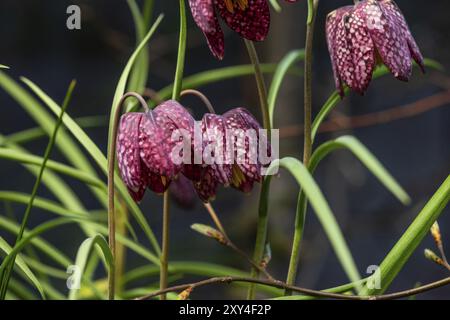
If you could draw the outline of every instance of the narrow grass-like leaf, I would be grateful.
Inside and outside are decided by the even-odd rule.
[[[269,112],[271,125],[273,128],[273,120],[274,112],[276,105],[277,98],[282,85],[283,81],[291,68],[299,61],[303,60],[305,54],[304,50],[295,50],[290,52],[282,59],[278,65],[272,80],[268,95],[269,108]]]
[[[269,0],[270,3],[275,11],[278,12],[278,13],[282,11],[282,9],[280,5],[277,0]]]
[[[294,158],[287,157],[273,162],[268,170],[268,174],[275,171],[280,166],[288,170],[294,177],[301,188],[305,193],[321,224],[324,229],[327,236],[340,262],[350,281],[355,282],[360,280],[360,276],[350,250],[344,238],[337,221],[320,189],[308,170],[300,161]]]
[[[54,128],[54,120],[41,104],[30,94],[20,86],[11,78],[3,72],[0,71],[0,86],[25,110],[46,133],[49,137],[51,135]],[[61,152],[72,165],[94,176],[97,174],[87,159],[76,144],[64,130],[61,130],[56,140],[56,145]],[[105,200],[103,195],[96,194],[99,200]],[[59,115],[60,111],[59,109],[55,114]],[[106,201],[102,202],[106,205]]]
[[[45,294],[42,285],[19,254],[16,258],[15,263],[17,266],[23,273],[31,284],[33,284],[39,292],[42,298],[45,299]],[[0,236],[0,248],[4,253],[8,255],[11,251],[12,249],[10,245]]]
[[[356,138],[352,136],[343,136],[331,141],[327,142],[318,147],[311,158],[310,171],[314,172],[319,162],[331,152],[338,149],[347,149],[352,152],[381,183],[401,202],[405,205],[409,204],[411,200],[407,193],[385,168],[375,156]]]
[[[38,297],[27,287],[21,282],[14,278],[11,278],[11,288],[8,292],[8,293],[12,293],[17,299],[22,300],[29,300],[33,301],[38,299]],[[8,299],[8,294],[7,297]]]
[[[70,209],[75,210],[86,210],[77,195],[67,183],[51,170],[47,170],[42,178],[42,184],[65,206]],[[26,155],[30,155],[30,153],[20,146],[12,142],[6,140],[4,136],[0,135],[0,145],[3,145],[9,149],[14,150]],[[29,165],[21,162],[24,167],[31,173],[35,176],[39,175],[39,168],[35,165]],[[3,150],[4,149],[0,148],[0,155]],[[39,159],[40,163],[42,163],[42,159]]]
[[[31,269],[36,270],[36,271],[52,278],[64,280],[65,281],[66,280],[68,275],[65,270],[59,269],[44,263],[32,257],[21,254],[21,256],[25,262]]]
[[[41,209],[63,216],[71,217],[75,216],[81,219],[87,219],[92,220],[95,218],[86,211],[76,211],[65,208],[54,202],[40,197],[35,197],[34,202],[34,207]],[[31,195],[12,191],[6,191],[0,190],[0,200],[13,202],[17,203],[26,204],[30,202]],[[82,220],[79,221],[82,222]]]
[[[71,100],[72,94],[75,87],[76,82],[72,81],[70,84],[66,95],[59,115],[52,134],[50,138],[49,142],[46,148],[44,156],[39,173],[37,177],[31,193],[30,199],[24,214],[21,225],[15,244],[17,244],[21,239],[23,235],[25,229],[28,223],[31,212],[33,205],[33,203],[40,185],[43,174],[46,168],[46,165],[48,161],[54,146],[59,129],[62,123],[62,118]],[[11,261],[4,271],[0,273],[1,284],[0,285],[0,299],[4,299],[6,295],[7,290],[12,269],[14,267],[15,255],[9,255],[7,257],[11,257]]]
[[[371,289],[365,288],[361,295],[375,295],[384,293],[409,259],[413,253],[428,233],[431,227],[441,214],[450,201],[450,174],[436,192],[417,216],[382,262],[378,273],[381,277],[380,282],[381,286],[379,289],[375,288]]]
[[[77,222],[73,216],[72,218],[58,218],[44,223],[36,227],[23,236],[21,240],[16,243],[16,244],[2,262],[0,266],[0,272],[3,272],[8,264],[14,261],[14,257],[21,252],[22,248],[30,242],[33,238],[38,236],[44,233],[66,224],[72,224]]]
[[[149,54],[147,48],[144,48],[139,54],[129,76],[129,81],[127,89],[129,91],[134,91],[140,93],[144,91],[147,80],[149,68]],[[137,45],[143,41],[146,33],[146,25],[143,17],[137,4],[135,0],[127,0],[128,5],[132,14],[133,19],[135,27],[136,39]]]
[[[30,243],[34,245],[38,249],[54,262],[64,268],[72,264],[71,260],[63,253],[57,248],[49,243],[45,240],[37,236],[33,236],[30,240]],[[9,232],[17,236],[20,228],[16,222],[1,216],[0,217],[0,228]],[[24,238],[27,238],[30,234],[30,230],[25,230],[24,234]]]
[[[214,83],[227,80],[238,78],[244,76],[252,76],[254,71],[253,65],[240,65],[236,66],[226,67],[210,70],[202,72],[189,76],[185,77],[183,80],[183,89],[196,89],[203,86]],[[165,87],[157,92],[157,96],[162,100],[170,99],[173,89],[173,85],[168,85],[170,86]],[[277,64],[261,64],[261,71],[266,74],[274,73],[277,67]]]
[[[113,256],[110,250],[107,242],[102,235],[95,235],[94,237],[86,239],[81,245],[78,250],[75,262],[75,264],[78,268],[76,273],[79,278],[74,280],[79,282],[77,283],[81,283],[86,266],[90,255],[94,247],[94,246],[98,246],[103,254],[105,262],[109,269],[114,269],[114,261]],[[77,299],[78,289],[74,288],[70,290],[69,297],[70,300],[74,300]]]
[[[312,126],[312,141],[314,141],[320,126],[330,113],[333,109],[341,100],[339,92],[335,91],[328,99],[322,107],[317,115],[314,120]],[[373,79],[379,78],[390,73],[386,66],[383,66],[376,69],[373,75]],[[435,61],[430,59],[425,59],[424,63],[427,67],[438,70],[443,70],[442,65]],[[346,86],[344,92],[347,96],[350,91]]]
[[[51,160],[47,160],[47,166],[48,168],[57,172],[73,178],[87,184],[101,189],[102,190],[106,190],[106,186],[104,182],[86,172],[61,163]],[[4,148],[0,148],[0,158],[20,162],[18,163],[30,164],[38,166],[42,165],[43,158],[41,157],[26,153],[16,150]]]
[[[6,143],[23,144],[31,142],[43,137],[47,135],[46,134],[42,127],[36,127],[27,129],[10,134],[2,139]],[[107,125],[106,116],[87,116],[85,117],[81,117],[74,119],[76,123],[78,123],[80,127],[84,129],[91,128],[98,128]],[[4,145],[0,141],[0,146]]]

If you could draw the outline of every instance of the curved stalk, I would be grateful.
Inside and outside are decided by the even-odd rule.
[[[116,230],[115,207],[114,182],[116,147],[116,139],[120,117],[123,107],[125,101],[128,97],[132,97],[136,98],[144,109],[148,109],[146,102],[138,93],[133,92],[129,92],[122,96],[115,111],[113,120],[112,135],[111,143],[108,150],[108,241],[114,264],[115,263],[116,255],[116,242],[115,238]],[[113,300],[115,296],[115,275],[114,268],[110,268],[108,275],[108,299]]]
[[[264,129],[268,130],[269,140],[270,138],[270,121],[269,106],[267,96],[267,91],[262,70],[261,69],[261,65],[255,48],[253,42],[249,40],[245,40],[245,44],[251,61],[254,67],[254,71],[257,85],[260,102],[261,114],[262,114],[263,122]]]

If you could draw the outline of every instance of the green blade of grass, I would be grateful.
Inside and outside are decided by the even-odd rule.
[[[20,86],[10,77],[5,73],[0,71],[0,86],[26,111],[41,128],[45,131],[48,136],[51,136],[54,125],[54,119],[37,100]],[[76,144],[64,130],[61,130],[55,142],[59,150],[73,166],[88,173],[93,176],[97,174],[87,159]],[[102,193],[95,189],[93,191],[99,201],[106,207],[106,199]],[[59,110],[54,114],[59,115]]]
[[[38,139],[46,136],[46,134],[42,127],[36,127],[27,129],[13,133],[3,138],[3,142],[0,142],[0,146],[4,145],[4,143],[21,145],[27,143],[32,142]],[[81,117],[74,119],[76,123],[78,123],[80,127],[84,129],[93,128],[98,128],[104,126],[106,126],[107,122],[105,119],[105,116],[88,116],[84,117]]]
[[[71,260],[63,253],[54,246],[49,243],[43,239],[39,237],[35,236],[30,240],[33,245],[54,262],[64,268],[66,268],[72,264]],[[18,234],[20,227],[16,222],[6,218],[0,215],[0,228],[9,232],[14,235]],[[31,231],[25,229],[24,236],[25,238],[29,236]]]
[[[340,96],[338,91],[335,91],[328,99],[322,107],[317,115],[314,120],[312,126],[312,141],[314,141],[320,126],[330,113],[338,104],[341,100]],[[373,75],[373,79],[376,79],[388,74],[389,74],[389,70],[384,66],[383,66],[376,69]],[[430,59],[425,59],[424,63],[427,67],[438,70],[443,70],[442,65],[435,61]],[[350,91],[346,86],[344,91],[345,95],[349,95]]]
[[[20,300],[29,300],[33,301],[38,299],[38,298],[29,288],[22,284],[23,283],[14,278],[11,278],[11,290],[8,291],[8,293],[13,293],[13,296],[17,297]]]
[[[279,13],[279,11],[280,13],[282,9],[280,5],[277,0],[269,0],[270,3],[274,10]]]
[[[40,294],[42,299],[45,299],[45,294],[42,285],[20,255],[19,254],[16,258],[15,263],[17,267],[21,270],[26,277],[29,282],[38,290]],[[12,249],[10,245],[0,236],[0,248],[7,256],[11,251]]]
[[[428,233],[433,223],[437,220],[444,209],[448,204],[450,200],[450,174],[436,192],[417,216],[382,262],[378,273],[381,277],[379,282],[382,286],[379,288],[365,288],[361,294],[370,296],[384,293],[409,259],[413,253]]]
[[[80,279],[74,279],[81,282],[90,254],[95,246],[99,247],[103,254],[102,258],[104,259],[105,263],[109,269],[114,269],[114,259],[107,242],[102,235],[94,235],[96,236],[87,239],[81,244],[78,250],[77,255],[75,261],[75,265],[79,268],[76,273]],[[71,288],[69,295],[69,300],[77,300],[78,289],[76,288]]]
[[[291,68],[298,62],[304,59],[305,54],[304,50],[293,50],[286,55],[279,63],[273,77],[269,91],[268,96],[269,108],[269,112],[271,125],[273,128],[273,118],[276,105],[277,98],[282,85],[283,81]]]
[[[33,205],[34,198],[36,197],[46,165],[51,154],[60,127],[62,123],[62,118],[71,100],[72,94],[75,87],[76,82],[72,81],[70,84],[61,109],[58,119],[56,123],[45,152],[40,171],[36,179],[31,195],[30,199],[24,214],[19,232],[17,236],[15,244],[16,244],[20,241],[22,237],[30,216]],[[7,290],[12,269],[14,265],[15,257],[14,255],[9,254],[8,257],[11,257],[11,261],[9,265],[6,266],[5,271],[0,273],[1,284],[0,287],[0,299],[4,299],[6,295]],[[10,251],[13,252],[14,250]]]
[[[63,216],[75,216],[81,219],[93,219],[87,211],[79,211],[71,210],[67,208],[63,207],[56,203],[47,199],[36,197],[34,199],[34,207]],[[18,192],[0,190],[0,200],[13,202],[16,203],[27,204],[31,201],[31,196],[32,195]],[[82,223],[82,220],[79,221]]]
[[[57,172],[73,178],[89,185],[100,189],[106,191],[106,186],[104,182],[86,172],[61,163],[51,160],[47,160],[47,166],[48,168]],[[31,164],[36,166],[40,166],[42,164],[43,158],[41,157],[26,153],[16,150],[12,149],[0,148],[0,158],[18,162],[26,164]]]
[[[240,65],[236,66],[226,67],[201,72],[190,76],[185,77],[183,80],[183,85],[182,89],[196,89],[203,86],[221,81],[233,79],[244,76],[252,76],[254,72],[254,68],[253,65]],[[170,99],[173,89],[173,85],[168,85],[170,86],[165,87],[157,92],[157,96],[162,100]],[[277,68],[277,64],[261,64],[261,71],[266,74],[270,74],[274,72]]]
[[[149,69],[149,56],[148,49],[146,46],[139,54],[134,64],[129,77],[129,82],[127,88],[128,91],[134,91],[140,93],[144,91],[147,80]],[[135,0],[127,0],[128,5],[132,15],[135,27],[136,40],[138,46],[144,39],[146,32],[148,31],[143,17],[137,4]]]
[[[294,158],[287,157],[273,162],[268,171],[268,175],[279,166],[280,166],[288,170],[294,177],[299,185],[306,195],[332,246],[342,266],[350,281],[355,282],[359,281],[361,278],[349,248],[345,240],[339,225],[319,187],[312,177],[308,169],[298,160]]]
[[[405,205],[410,204],[411,200],[406,191],[401,186],[385,168],[381,163],[359,140],[352,136],[343,136],[331,141],[327,142],[317,148],[311,159],[310,167],[310,171],[314,172],[319,162],[331,152],[340,149],[347,149],[353,153],[366,167],[385,187],[388,190],[401,202]]]
[[[79,198],[67,183],[51,170],[47,170],[42,178],[42,184],[65,206],[70,209],[75,210],[85,210]],[[4,136],[0,135],[0,145],[2,145],[9,149],[14,150],[21,153],[27,155],[31,154],[23,148],[16,144],[8,141]],[[39,168],[35,165],[29,165],[23,162],[21,163],[29,172],[35,176],[39,175]],[[0,147],[0,155],[4,149],[1,148]],[[38,163],[42,163],[42,159],[37,159],[41,162]]]

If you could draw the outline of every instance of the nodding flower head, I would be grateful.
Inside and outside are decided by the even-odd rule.
[[[423,57],[411,33],[407,23],[400,9],[393,0],[363,0],[352,6],[345,6],[330,13],[327,18],[326,27],[328,46],[332,63],[336,86],[342,97],[344,92],[343,84],[363,95],[371,81],[373,72],[378,62],[384,63],[395,77],[403,81],[408,81],[412,73],[412,60],[414,59],[424,72]]]
[[[222,59],[224,55],[224,35],[219,23],[216,13],[216,10],[230,28],[239,34],[243,38],[254,41],[263,41],[266,37],[269,30],[270,22],[270,12],[267,0],[189,0],[189,3],[193,17],[197,25],[203,32],[206,38],[211,51],[216,58]],[[298,0],[284,0],[288,2],[295,2]]]
[[[263,147],[271,148],[260,131],[261,127],[255,118],[244,108],[233,109],[222,115],[209,113],[204,115],[198,126],[187,110],[176,101],[166,101],[152,110],[142,113],[125,113],[121,118],[117,139],[117,158],[121,176],[134,200],[139,202],[143,197],[147,187],[157,193],[165,192],[173,180],[175,185],[172,191],[176,199],[187,207],[193,202],[188,194],[195,190],[202,201],[209,202],[214,198],[220,185],[233,187],[246,193],[252,190],[254,182],[260,182],[262,167],[260,160],[260,142],[264,141]],[[186,187],[187,178],[192,181],[191,188]],[[270,154],[266,151],[265,156]]]
[[[254,182],[260,182],[262,165],[259,158],[260,130],[261,126],[253,116],[244,108],[236,108],[227,112],[222,116],[208,113],[204,115],[201,122],[203,158],[203,164],[192,167],[188,175],[194,182],[194,186],[198,194],[202,201],[208,202],[214,199],[219,185],[231,186],[243,192],[248,193],[252,190]]]
[[[127,113],[121,116],[119,129],[117,137],[117,154],[118,164],[121,176],[129,191],[135,201],[141,201],[147,187],[157,193],[162,193],[167,190],[171,181],[181,170],[182,165],[173,163],[171,153],[176,143],[172,138],[172,132],[177,129],[184,129],[188,131],[192,129],[194,120],[186,110],[175,101],[166,101],[154,109],[143,113]]]

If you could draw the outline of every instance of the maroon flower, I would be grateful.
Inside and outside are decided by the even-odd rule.
[[[230,28],[246,39],[254,41],[263,41],[266,37],[269,30],[270,20],[270,12],[268,4],[266,0],[189,0],[191,11],[194,19],[199,28],[203,31],[211,51],[216,58],[222,59],[224,55],[224,35],[217,18],[216,9],[222,18]],[[288,2],[295,2],[298,0],[284,0]]]
[[[162,193],[168,189],[170,183],[182,169],[182,164],[176,164],[172,161],[171,153],[176,143],[172,138],[172,132],[177,129],[184,129],[190,132],[193,127],[194,120],[186,110],[175,101],[166,101],[154,109],[145,113],[130,113],[124,114],[121,118],[117,139],[117,155],[119,170],[122,178],[134,200],[139,201],[141,200],[147,187],[157,193]]]
[[[401,11],[393,0],[363,0],[352,6],[345,6],[330,13],[327,18],[326,28],[328,45],[332,63],[336,86],[342,97],[344,84],[360,94],[364,94],[370,83],[377,62],[383,62],[395,77],[403,81],[408,81],[412,73],[412,60],[414,59],[424,71],[423,57],[410,31],[407,23]]]
[[[202,144],[203,163],[191,167],[187,176],[194,182],[194,186],[198,194],[202,201],[208,202],[215,198],[219,185],[231,186],[243,192],[247,193],[252,190],[254,182],[261,182],[261,165],[258,152],[259,148],[259,130],[261,127],[257,121],[248,111],[243,108],[237,108],[229,111],[221,116],[213,114],[205,114],[202,120],[201,125],[203,145]]]
[[[214,198],[220,185],[233,187],[246,193],[252,190],[254,182],[260,182],[262,165],[259,158],[260,131],[261,127],[257,121],[249,112],[242,108],[233,109],[221,116],[209,113],[204,115],[200,125],[200,137],[196,137],[194,120],[184,107],[175,101],[166,101],[154,109],[144,113],[127,113],[122,116],[117,137],[117,157],[120,174],[134,200],[139,202],[143,197],[147,187],[157,193],[165,192],[173,180],[172,195],[182,204],[190,207],[193,202],[191,195],[194,188],[202,201],[209,202]],[[191,162],[174,161],[175,157],[180,160],[185,160],[180,144],[188,147],[191,154]],[[186,177],[193,182],[193,188],[186,185]],[[195,142],[200,138],[200,143]]]

